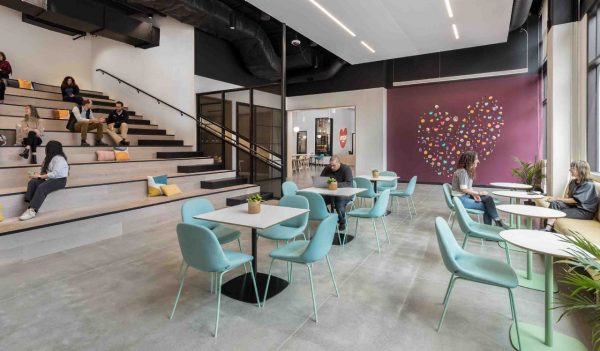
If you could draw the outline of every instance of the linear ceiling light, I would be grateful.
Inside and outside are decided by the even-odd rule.
[[[445,0],[445,3],[448,14],[450,18],[453,18],[453,14],[452,9],[450,4],[450,0]]]
[[[356,34],[353,32],[340,21],[327,10],[322,6],[314,0],[310,0],[311,4],[312,3],[330,18],[352,36],[356,38]]]
[[[363,41],[361,41],[361,44],[364,46],[373,53],[375,53],[375,50],[371,48],[368,44]]]
[[[452,24],[452,26],[455,38],[457,39],[461,38],[459,36],[458,30],[456,24]]]

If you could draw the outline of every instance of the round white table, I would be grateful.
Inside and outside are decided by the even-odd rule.
[[[489,185],[496,187],[509,189],[514,190],[528,190],[532,188],[532,186],[527,184],[518,183],[504,182],[493,182]]]
[[[543,350],[580,351],[587,350],[586,346],[576,339],[559,333],[554,333],[553,326],[553,286],[554,282],[553,273],[553,257],[566,258],[572,258],[570,251],[576,249],[576,246],[564,241],[564,236],[557,234],[541,231],[516,229],[501,232],[500,235],[504,240],[512,244],[545,256],[545,328],[525,323],[519,323],[519,330],[521,341],[521,346],[523,350],[532,351]],[[513,345],[518,345],[514,323],[511,328],[510,335],[511,341]]]
[[[504,197],[508,197],[511,204],[520,204],[520,200],[523,199],[529,200],[540,199],[544,197],[543,195],[539,194],[530,194],[526,191],[504,190],[499,190],[497,191],[493,191],[493,195]],[[513,214],[511,214],[509,218],[509,225],[514,228]],[[520,217],[517,217],[516,228],[519,229],[520,227]],[[507,184],[512,184],[511,182]]]
[[[524,205],[510,204],[505,204],[503,205],[498,205],[497,209],[502,212],[526,217],[527,226],[531,231],[532,227],[532,218],[551,219],[561,218],[567,216],[564,212],[548,208],[542,207]],[[515,270],[519,278],[519,285],[531,289],[542,291],[544,291],[544,276],[533,272],[533,252],[527,249],[527,268],[525,272],[519,270]]]

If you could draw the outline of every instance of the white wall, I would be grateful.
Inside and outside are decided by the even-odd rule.
[[[144,90],[193,116],[196,114],[194,71],[194,28],[170,18],[161,18],[154,24],[161,28],[160,46],[149,49],[140,49],[123,43],[100,37],[94,38],[92,49],[93,89],[105,92],[112,97],[121,100],[132,109],[176,135],[176,139],[183,139],[186,145],[195,145],[195,137],[196,133],[194,120],[190,119],[163,105],[157,104],[155,100],[145,96],[94,70],[101,68]]]
[[[324,108],[340,106],[356,106],[356,174],[366,174],[372,169],[385,169],[387,162],[386,138],[387,116],[387,92],[385,88],[367,89],[323,94],[287,97],[287,110],[294,110]],[[295,137],[292,128],[292,114],[288,112],[288,141]],[[288,160],[294,152],[295,148],[288,147]],[[292,175],[291,163],[288,163],[288,174]]]
[[[315,119],[325,117],[333,119],[333,133],[332,137],[333,153],[335,155],[343,153],[346,154],[352,150],[352,135],[355,131],[355,108],[333,108],[329,109],[305,110],[291,111],[292,117],[289,128],[299,127],[299,131],[307,131],[307,153],[311,154],[315,154]],[[341,148],[339,141],[339,131],[345,127],[347,130],[347,141],[345,147]],[[292,153],[296,153],[297,149],[297,133],[293,133],[293,137],[288,140],[288,148],[292,148]]]
[[[45,84],[59,85],[65,76],[72,75],[82,89],[91,89],[92,85],[91,73],[92,51],[92,38],[86,37],[73,41],[72,37],[22,22],[22,14],[6,7],[0,5],[0,51],[4,51],[13,69],[12,79],[25,79]]]

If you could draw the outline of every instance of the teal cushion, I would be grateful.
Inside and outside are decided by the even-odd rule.
[[[228,268],[233,268],[241,265],[245,263],[249,262],[253,260],[253,256],[238,252],[226,250],[223,250],[224,254],[231,264]]]
[[[239,231],[229,227],[223,226],[225,225],[218,224],[217,226],[211,229],[213,231],[217,238],[220,244],[225,244],[233,241],[238,239],[240,237],[240,233]]]
[[[457,256],[456,262],[459,267],[459,272],[457,272],[457,276],[465,278],[474,281],[506,288],[514,288],[518,286],[518,279],[513,269],[506,263],[492,259],[476,256],[465,252],[458,257]]]
[[[289,227],[281,225],[275,225],[263,230],[258,230],[258,235],[272,240],[286,240],[284,241],[290,240],[298,236],[303,234],[302,228],[293,227]]]
[[[471,231],[469,235],[474,237],[481,238],[487,240],[498,241],[500,242],[505,240],[500,237],[499,233],[506,229],[498,226],[494,226],[475,222],[470,224]]]
[[[298,262],[302,262],[301,256],[306,250],[310,242],[306,240],[297,240],[274,250],[270,254],[271,257],[277,259],[287,261]]]
[[[369,218],[373,217],[370,215],[371,209],[372,208],[357,208],[353,210],[348,212],[347,211],[347,216],[352,217]]]

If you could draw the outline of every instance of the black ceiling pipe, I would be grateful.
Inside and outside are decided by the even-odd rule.
[[[336,75],[340,70],[346,63],[346,62],[340,59],[336,59],[327,66],[317,70],[313,69],[308,69],[298,72],[291,77],[287,79],[288,84],[300,83],[305,82],[317,81],[329,79]]]

